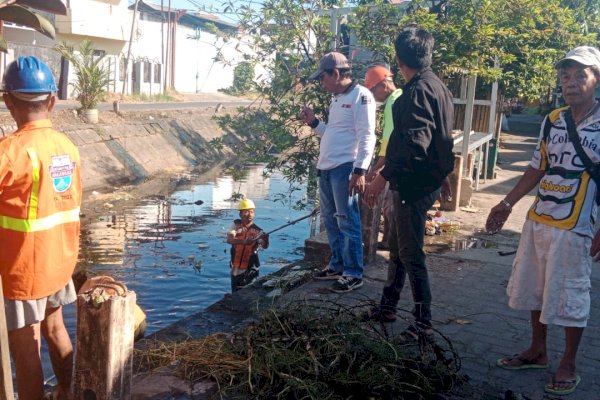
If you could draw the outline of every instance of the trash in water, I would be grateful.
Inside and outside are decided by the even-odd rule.
[[[451,220],[446,217],[439,210],[432,214],[428,214],[425,229],[425,234],[429,236],[438,235],[445,233],[450,233],[455,232],[460,228],[460,223],[456,221]]]

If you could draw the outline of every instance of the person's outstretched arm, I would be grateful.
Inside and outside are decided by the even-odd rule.
[[[542,178],[545,174],[544,170],[536,169],[530,166],[521,178],[513,188],[500,203],[493,207],[490,212],[487,219],[485,228],[487,232],[493,234],[498,232],[502,227],[508,218],[512,210],[512,207],[524,196],[537,186]]]

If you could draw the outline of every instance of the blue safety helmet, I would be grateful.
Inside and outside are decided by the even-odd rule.
[[[31,56],[21,56],[17,59],[9,64],[6,70],[3,82],[3,91],[10,92],[36,93],[55,92],[57,91],[55,80],[52,72],[48,66],[35,57]]]

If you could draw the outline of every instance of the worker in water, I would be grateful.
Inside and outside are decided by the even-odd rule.
[[[232,244],[230,265],[231,271],[231,281],[232,293],[246,286],[251,283],[258,277],[260,264],[258,254],[259,248],[267,249],[269,245],[269,236],[260,228],[254,223],[255,211],[255,205],[253,201],[244,197],[239,203],[238,207],[240,219],[235,220],[227,235],[227,243]]]
[[[73,349],[62,315],[62,307],[75,301],[76,294],[71,278],[78,257],[80,225],[79,217],[82,194],[80,175],[81,167],[78,149],[66,135],[53,129],[49,116],[55,104],[57,90],[54,77],[49,67],[35,57],[19,57],[7,66],[2,88],[4,102],[17,124],[17,131],[0,139],[0,241],[2,248],[0,255],[0,268],[10,348],[16,371],[17,392],[20,400],[40,400],[43,396],[44,381],[40,356],[41,336],[47,341],[52,366],[58,382],[53,399],[70,399],[73,364]]]

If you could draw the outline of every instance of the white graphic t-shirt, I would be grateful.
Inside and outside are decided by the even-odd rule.
[[[551,112],[543,122],[537,145],[530,163],[531,167],[547,171],[540,182],[535,200],[528,214],[528,219],[547,225],[571,231],[585,236],[594,237],[593,227],[597,212],[597,206],[595,202],[597,186],[586,170],[569,138],[564,117],[565,108]],[[577,126],[578,133],[582,147],[593,163],[600,162],[600,110]],[[544,138],[544,126],[548,118],[552,124],[547,138]]]

